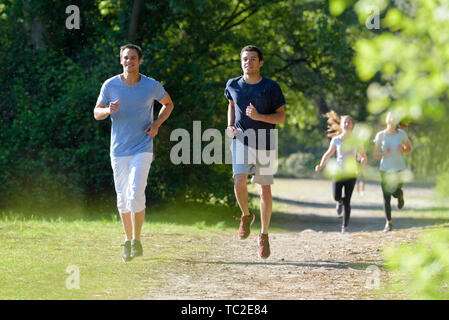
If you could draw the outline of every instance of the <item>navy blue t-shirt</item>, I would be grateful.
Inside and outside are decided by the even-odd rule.
[[[258,121],[252,119],[246,115],[246,108],[252,103],[259,113],[264,114],[273,114],[280,107],[285,106],[285,99],[281,89],[277,82],[264,77],[257,84],[249,84],[244,81],[242,76],[228,80],[224,93],[226,98],[233,101],[235,105],[235,126],[238,133],[239,129],[248,135],[248,129],[253,129],[255,133],[255,146],[252,140],[245,137],[244,144],[259,149],[274,150],[276,146],[273,133],[270,136],[270,129],[274,129],[275,125],[266,122]],[[265,134],[266,139],[265,143],[259,140],[259,135],[263,136]],[[242,135],[237,134],[237,138]]]

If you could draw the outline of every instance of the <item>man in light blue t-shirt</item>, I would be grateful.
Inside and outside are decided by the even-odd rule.
[[[155,80],[139,73],[139,67],[142,62],[142,49],[138,46],[130,44],[120,47],[120,62],[123,67],[123,73],[106,80],[103,84],[94,111],[95,120],[103,120],[110,116],[112,123],[110,149],[111,163],[113,170],[115,187],[117,194],[117,205],[122,221],[126,237],[122,259],[126,261],[143,254],[140,236],[145,214],[145,191],[148,176],[153,156],[153,139],[157,134],[160,126],[170,115],[174,107],[172,100],[161,84]],[[155,99],[163,105],[157,119],[153,120],[153,108]]]

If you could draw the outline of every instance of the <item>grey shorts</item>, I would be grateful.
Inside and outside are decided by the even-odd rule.
[[[251,175],[253,176],[251,180],[252,183],[256,183],[260,185],[271,185],[274,181],[274,175],[277,169],[277,157],[275,157],[274,150],[259,150],[245,145],[236,139],[234,139],[231,144],[233,175],[234,176],[240,174]]]

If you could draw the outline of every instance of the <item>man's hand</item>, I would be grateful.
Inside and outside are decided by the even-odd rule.
[[[151,124],[145,129],[145,133],[151,136],[151,137],[155,137],[158,133],[158,130],[160,126],[156,121]]]
[[[233,126],[228,126],[226,130],[226,133],[229,138],[233,138],[236,134],[236,128]]]
[[[246,109],[246,115],[252,119],[253,120],[259,120],[260,113],[257,110],[252,104],[251,102],[250,104]]]
[[[110,102],[109,107],[109,115],[110,115],[118,111],[119,109],[119,99],[115,100],[117,101]]]
[[[321,171],[323,167],[321,165],[317,165],[315,168],[315,172],[317,172]]]

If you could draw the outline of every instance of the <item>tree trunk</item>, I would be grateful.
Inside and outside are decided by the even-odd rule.
[[[33,9],[29,1],[24,1],[24,16],[26,20],[26,24],[25,25],[28,30],[31,34],[31,41],[35,50],[36,50],[44,46],[44,41],[43,41],[45,29],[43,22],[39,18],[35,16],[37,12],[33,12]]]
[[[317,104],[320,114],[324,115],[325,114],[330,111],[328,106],[325,100],[321,95],[317,100]]]
[[[130,25],[128,35],[128,40],[132,42],[135,41],[136,36],[138,28],[139,20],[139,18],[143,3],[143,0],[134,0],[134,2],[130,21]]]

